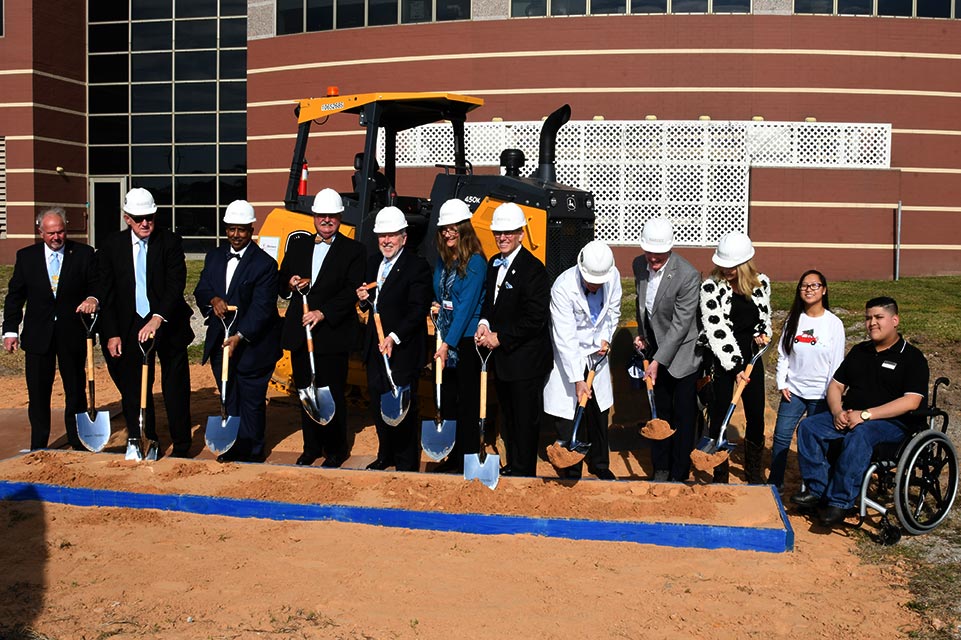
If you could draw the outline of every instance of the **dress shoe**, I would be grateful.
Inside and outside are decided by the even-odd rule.
[[[463,458],[456,460],[451,457],[449,457],[432,468],[431,471],[436,473],[463,474]]]
[[[264,463],[267,457],[265,452],[258,452],[260,453],[253,454],[253,453],[247,456],[247,461],[253,463]]]
[[[819,515],[820,524],[825,527],[833,527],[843,522],[847,513],[847,509],[829,505],[821,509]]]
[[[381,458],[377,458],[365,467],[368,470],[377,470],[379,471],[384,470],[393,465],[393,463]]]
[[[318,457],[304,453],[298,457],[295,464],[302,466],[308,466],[312,465]]]
[[[610,469],[599,469],[592,472],[598,479],[603,480],[616,480],[616,477]]]
[[[249,459],[247,455],[239,452],[234,449],[231,449],[217,456],[217,462],[221,463],[234,462],[245,462]]]
[[[512,466],[508,464],[503,467],[501,467],[500,472],[499,472],[501,476],[511,476],[513,475],[513,471]]]
[[[342,466],[346,459],[338,456],[327,456],[321,466],[324,468],[338,468]]]
[[[820,501],[820,497],[808,491],[802,491],[791,496],[790,500],[792,503],[802,507],[810,508],[816,506]]]
[[[654,471],[653,482],[666,482],[670,481],[670,471],[666,469],[662,469]]]
[[[184,449],[174,448],[171,454],[171,457],[178,458],[191,458],[189,449]]]

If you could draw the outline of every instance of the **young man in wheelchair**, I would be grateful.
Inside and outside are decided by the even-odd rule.
[[[820,507],[820,523],[831,528],[841,523],[858,498],[862,479],[870,463],[875,445],[889,442],[898,443],[923,424],[923,418],[906,415],[922,406],[927,396],[929,369],[924,355],[915,347],[907,343],[898,332],[899,319],[897,302],[891,297],[876,297],[866,303],[865,324],[869,340],[856,345],[850,350],[833,377],[826,396],[830,411],[808,417],[800,423],[797,439],[800,470],[806,489],[790,498],[792,502],[806,508]],[[842,441],[841,453],[832,467],[828,455],[829,444],[836,440]]]

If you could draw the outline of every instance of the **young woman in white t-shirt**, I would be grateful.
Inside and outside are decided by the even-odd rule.
[[[776,373],[777,386],[781,395],[773,439],[772,458],[768,483],[780,488],[783,484],[787,455],[796,428],[804,414],[811,415],[828,410],[825,398],[828,386],[845,353],[845,334],[843,323],[829,309],[827,280],[818,270],[808,270],[800,278],[793,303],[784,324],[778,347],[779,356]]]

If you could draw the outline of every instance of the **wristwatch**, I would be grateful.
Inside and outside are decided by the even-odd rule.
[[[868,421],[871,419],[872,415],[869,410],[862,410],[860,414],[860,417],[862,421]]]

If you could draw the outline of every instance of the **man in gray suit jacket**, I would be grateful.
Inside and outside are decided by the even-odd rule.
[[[650,362],[645,374],[654,382],[655,404],[659,418],[667,421],[675,431],[674,435],[664,440],[651,442],[655,481],[687,481],[690,471],[690,454],[694,446],[697,405],[696,388],[700,357],[695,353],[700,274],[688,261],[672,252],[674,242],[672,222],[664,218],[653,218],[644,225],[640,244],[645,253],[633,261],[637,298],[638,334],[633,344]]]

